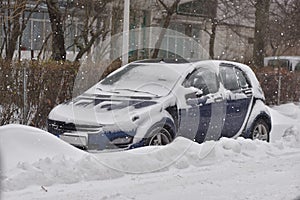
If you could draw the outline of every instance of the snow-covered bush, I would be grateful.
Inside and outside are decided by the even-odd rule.
[[[290,72],[286,70],[283,69],[277,70],[273,68],[269,67],[265,67],[263,68],[259,68],[255,69],[255,71],[256,75],[260,82],[263,90],[265,94],[267,104],[272,105],[280,104],[284,103],[293,102],[299,102],[300,100],[300,73],[298,72]]]
[[[74,78],[76,76],[78,67],[74,64],[67,62],[62,63],[58,62],[47,62],[27,61],[12,63],[5,63],[2,59],[1,61],[0,90],[0,109],[1,116],[0,121],[0,125],[11,123],[20,123],[29,124],[40,127],[44,127],[48,113],[55,105],[65,101],[71,97]]]
[[[120,61],[115,61],[111,63],[88,63],[80,66],[79,63],[73,62],[67,62],[45,61],[40,62],[36,61],[25,61],[10,63],[0,59],[0,126],[11,123],[21,123],[45,129],[47,117],[52,108],[57,105],[70,99],[79,94],[75,93],[79,91],[84,91],[97,82],[106,75],[120,67],[121,65]],[[77,81],[76,87],[82,87],[74,89],[75,81]],[[101,73],[100,75],[95,73]]]

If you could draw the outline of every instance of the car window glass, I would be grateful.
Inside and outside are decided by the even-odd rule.
[[[268,66],[270,66],[274,68],[284,68],[288,70],[289,70],[289,67],[290,63],[288,59],[273,59],[268,61]]]
[[[296,64],[298,65],[295,66],[295,71],[298,71],[299,73],[300,69],[300,62]]]
[[[239,87],[237,77],[233,67],[221,67],[220,70],[220,75],[222,79],[225,89],[232,90],[232,91],[235,90],[239,89]]]
[[[199,89],[202,90],[203,94],[206,95],[210,93],[215,93],[218,91],[219,87],[219,82],[215,73],[208,70],[209,69],[204,69],[202,68],[197,70],[187,77],[187,79],[184,84],[185,87],[194,87]]]
[[[241,88],[245,88],[249,87],[249,85],[245,76],[243,72],[239,69],[235,68],[236,73],[239,85]]]
[[[170,92],[177,82],[181,75],[182,74],[176,70],[182,70],[183,67],[170,64],[170,65],[159,64],[153,63],[133,63],[121,68],[117,71],[111,74],[102,80],[97,86],[100,91],[115,92],[121,93],[121,95],[129,95],[130,91],[137,93],[149,93],[154,94],[160,96],[165,96]]]

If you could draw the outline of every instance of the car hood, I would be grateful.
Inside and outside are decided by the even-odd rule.
[[[49,119],[69,123],[79,124],[96,125],[114,125],[121,122],[125,122],[132,121],[132,117],[133,118],[140,113],[145,112],[152,106],[159,104],[157,100],[150,97],[131,97],[109,96],[99,95],[95,96],[87,95],[82,95],[68,102],[59,105],[52,110],[49,115]]]

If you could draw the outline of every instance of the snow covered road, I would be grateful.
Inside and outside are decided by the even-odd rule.
[[[273,127],[271,143],[248,140],[242,138],[234,139],[223,138],[218,142],[211,141],[200,145],[183,138],[178,138],[170,145],[163,147],[149,147],[123,152],[90,154],[76,149],[64,143],[48,133],[32,128],[15,125],[0,127],[0,143],[2,170],[1,181],[2,199],[20,199],[24,200],[41,199],[51,200],[82,199],[273,199],[286,199],[291,200],[300,198],[300,105],[288,104],[270,109],[273,117]]]

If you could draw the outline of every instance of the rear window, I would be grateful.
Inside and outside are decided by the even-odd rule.
[[[290,66],[289,62],[290,63],[288,59],[273,59],[268,61],[268,66],[270,66],[274,68],[282,68],[288,70],[290,70],[289,66]]]
[[[300,72],[300,63],[299,61],[295,67],[295,71]]]

